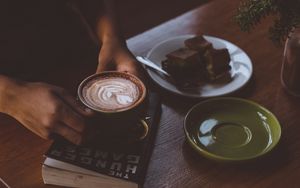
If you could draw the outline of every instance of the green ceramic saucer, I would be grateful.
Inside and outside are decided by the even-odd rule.
[[[274,148],[279,141],[281,134],[281,128],[279,122],[273,114],[265,108],[253,102],[247,100],[236,98],[223,97],[207,100],[196,105],[187,113],[184,123],[184,130],[189,144],[199,153],[207,158],[222,161],[241,161],[255,158],[265,154]]]

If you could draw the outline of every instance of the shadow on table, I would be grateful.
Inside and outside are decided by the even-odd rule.
[[[162,96],[162,101],[167,107],[171,108],[175,111],[180,114],[184,114],[193,106],[198,103],[208,99],[209,98],[190,98],[174,94],[162,88],[156,84],[150,81],[146,83],[151,87],[149,88],[151,88]],[[226,97],[231,97],[248,98],[254,95],[254,93],[256,89],[256,80],[254,75],[245,86],[239,90],[233,93],[223,96]]]
[[[282,139],[281,141],[274,150],[262,157],[248,161],[235,163],[231,162],[219,162],[207,159],[202,156],[198,153],[185,141],[182,146],[183,156],[190,169],[195,172],[199,172],[199,174],[203,174],[206,171],[211,173],[211,169],[215,169],[214,170],[213,174],[207,174],[207,178],[211,176],[212,180],[217,179],[232,179],[229,181],[241,181],[246,178],[252,180],[256,178],[261,178],[270,175],[284,167],[291,161],[291,156],[287,149],[286,145],[286,141]]]

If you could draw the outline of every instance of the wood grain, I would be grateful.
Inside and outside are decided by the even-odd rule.
[[[250,187],[298,187],[300,183],[298,175],[300,171],[299,167],[300,163],[299,156],[299,142],[298,135],[300,119],[298,116],[300,112],[299,99],[287,95],[280,85],[280,72],[282,57],[283,47],[277,47],[269,41],[267,32],[271,20],[265,19],[263,24],[259,25],[252,33],[242,33],[232,19],[239,2],[238,0],[217,0],[209,3],[184,15],[170,21],[147,32],[132,38],[128,41],[130,48],[138,55],[145,55],[156,43],[171,37],[184,34],[205,34],[222,38],[232,42],[242,48],[250,57],[254,65],[254,75],[249,84],[242,90],[231,96],[241,97],[255,101],[271,110],[278,118],[282,126],[283,133],[281,141],[278,147],[270,154],[256,161],[236,165],[215,163],[203,158],[193,151],[186,142],[182,127],[184,116],[187,111],[196,101],[175,97],[169,93],[160,91],[162,93],[164,102],[162,119],[155,147],[147,177],[145,187]]]
[[[154,86],[157,91],[163,96],[163,108],[162,117],[144,187],[149,188],[156,187],[175,188],[187,187],[191,188],[208,187],[233,187],[237,188],[252,187],[300,187],[300,141],[299,137],[300,127],[300,99],[289,96],[282,88],[280,82],[280,72],[283,48],[274,46],[268,39],[267,31],[271,20],[267,19],[251,33],[242,33],[231,20],[240,1],[236,0],[219,0],[210,2],[189,12],[128,40],[129,47],[135,54],[144,55],[157,43],[170,37],[185,34],[205,34],[223,38],[241,47],[250,57],[254,65],[254,76],[245,88],[230,96],[242,97],[259,103],[273,112],[278,118],[282,127],[282,138],[278,146],[272,153],[258,160],[239,164],[223,164],[210,161],[200,156],[192,150],[186,142],[183,130],[183,120],[188,109],[198,101],[175,96]],[[14,188],[21,187],[52,187],[43,185],[41,177],[41,164],[43,160],[43,154],[52,142],[42,140],[21,126],[13,120],[3,115],[0,118],[0,177]],[[53,81],[62,84],[61,80],[73,91],[76,87],[76,81],[91,73],[92,69],[82,69],[74,67],[68,73],[67,79],[64,70],[58,70]]]

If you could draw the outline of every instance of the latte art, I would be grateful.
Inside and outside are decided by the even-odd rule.
[[[114,111],[123,109],[128,107],[134,104],[139,98],[140,94],[139,89],[136,84],[129,80],[119,77],[112,77],[108,78],[103,78],[95,80],[90,83],[83,88],[85,94],[84,99],[85,97],[86,102],[94,108],[99,110],[110,111]]]

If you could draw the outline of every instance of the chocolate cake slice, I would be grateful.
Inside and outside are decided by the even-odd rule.
[[[208,78],[211,80],[215,80],[219,78],[228,73],[231,68],[229,64],[231,60],[230,57],[230,55],[227,49],[215,49],[211,48],[205,52],[204,57],[205,59]]]
[[[185,79],[183,78],[188,77],[189,77],[193,76],[198,73],[205,70],[205,65],[204,61],[201,57],[197,51],[188,49],[186,48],[181,48],[179,49],[174,51],[166,55],[167,58],[168,59],[162,62],[162,67],[175,78]]]
[[[195,37],[185,40],[184,43],[186,47],[178,49],[166,55],[166,60],[162,61],[162,68],[170,74],[176,83],[176,85],[183,85],[198,86],[208,81],[213,81],[218,79],[223,81],[228,79],[225,78],[231,78],[229,71],[231,68],[229,64],[231,60],[229,52],[226,48],[222,49],[214,49],[213,45],[209,42],[202,36],[195,36]],[[222,80],[218,78],[221,78],[222,76]]]
[[[203,36],[195,36],[195,37],[188,39],[184,41],[186,47],[192,50],[196,50],[197,51],[202,55],[206,52],[206,50],[213,48],[212,43],[208,42]]]

